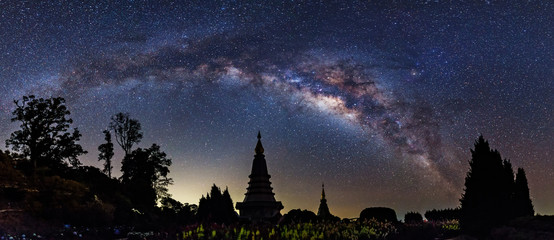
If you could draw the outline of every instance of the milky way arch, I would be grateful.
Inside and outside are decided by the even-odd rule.
[[[387,81],[395,81],[377,73],[385,71],[400,72],[396,76],[412,76],[414,72],[397,67],[398,63],[372,63],[371,56],[341,54],[345,57],[320,49],[316,51],[303,47],[287,49],[276,46],[274,41],[269,41],[262,37],[220,35],[193,40],[181,40],[173,44],[167,44],[154,50],[130,53],[125,51],[119,51],[115,54],[82,61],[60,78],[60,91],[78,93],[71,96],[78,96],[90,89],[124,84],[130,82],[146,82],[167,83],[180,88],[202,85],[207,83],[230,84],[265,91],[282,96],[286,96],[286,107],[290,109],[302,109],[326,114],[362,128],[369,134],[380,138],[402,158],[406,159],[424,170],[424,174],[452,190],[452,179],[449,178],[451,167],[441,153],[441,141],[439,133],[439,122],[430,106],[424,101],[402,96],[393,92]]]

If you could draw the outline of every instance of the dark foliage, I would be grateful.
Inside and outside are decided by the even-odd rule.
[[[471,150],[472,158],[469,163],[470,169],[467,174],[465,184],[465,191],[461,199],[461,214],[460,223],[463,230],[469,233],[480,235],[485,235],[494,227],[505,224],[511,219],[516,217],[518,209],[529,208],[530,199],[528,203],[518,203],[515,197],[518,188],[525,194],[525,189],[527,189],[527,199],[528,197],[528,190],[526,180],[525,181],[525,187],[516,187],[511,163],[506,160],[502,160],[500,153],[496,150],[492,150],[481,135],[476,142],[473,150]],[[518,206],[522,204],[527,206]]]
[[[515,182],[514,191],[514,217],[534,216],[534,209],[529,195],[529,191],[528,184],[525,172],[523,168],[518,168]]]
[[[284,215],[280,224],[285,224],[306,223],[314,223],[319,221],[320,220],[317,215],[313,212],[308,210],[293,209]]]
[[[495,150],[491,150],[487,141],[481,136],[476,140],[474,150],[471,150],[472,156],[470,163],[470,169],[466,176],[465,187],[465,192],[462,197],[461,202],[461,225],[464,230],[473,233],[484,233],[496,225],[506,222],[508,218],[505,214],[509,212],[506,201],[511,198],[509,188],[513,181],[506,181],[506,171],[507,167],[502,160],[499,152]]]
[[[105,136],[105,141],[107,142],[102,144],[98,147],[99,153],[98,161],[104,161],[104,167],[103,172],[108,175],[109,178],[111,178],[111,173],[113,168],[112,163],[112,158],[114,155],[114,148],[113,144],[111,140],[111,135],[109,131],[108,130],[104,130],[103,132]]]
[[[115,204],[116,203],[123,201],[122,198],[126,198],[126,190],[120,182],[116,179],[110,178],[104,174],[101,170],[95,167],[89,166],[85,166],[66,172],[63,176],[64,178],[73,180],[82,183],[89,188],[92,199],[96,196],[96,198],[102,201]]]
[[[227,240],[234,239],[248,239],[257,240],[261,239],[278,240],[289,240],[293,239],[300,240],[313,240],[317,239],[336,240],[354,239],[361,240],[372,240],[376,239],[383,240],[389,239],[391,240],[404,239],[398,238],[399,234],[397,226],[389,222],[385,223],[372,220],[368,221],[336,222],[337,223],[321,222],[314,223],[274,224],[255,224],[231,225],[211,224],[186,226],[183,232],[176,239],[192,239],[196,240],[205,239],[223,239]]]
[[[171,161],[157,144],[145,149],[140,148],[127,154],[122,164],[122,176],[120,180],[111,178],[113,151],[110,131],[104,131],[106,143],[99,146],[99,160],[105,161],[103,171],[95,167],[87,166],[79,166],[78,156],[86,153],[77,142],[81,136],[76,128],[69,133],[71,120],[63,98],[37,99],[32,95],[16,102],[13,121],[21,121],[21,129],[15,132],[5,143],[17,152],[0,152],[0,206],[14,216],[0,220],[0,232],[4,231],[4,227],[41,226],[41,232],[66,224],[74,226],[99,227],[118,225],[132,226],[134,230],[155,230],[176,228],[195,222],[196,205],[183,204],[169,197],[167,186],[172,183],[172,179],[168,177]],[[134,143],[138,143],[142,135],[138,121],[129,118],[124,113],[114,116],[113,121],[121,124],[112,123],[111,127],[119,136],[124,150],[129,151]],[[232,209],[233,205],[227,190],[222,194],[221,199],[230,199],[224,205]],[[67,161],[71,164],[72,168],[67,167]],[[158,199],[162,207],[157,207]]]
[[[146,207],[137,205],[133,200],[134,194],[128,186],[121,183],[116,179],[110,178],[99,169],[95,167],[87,166],[75,168],[68,168],[56,175],[38,173],[28,177],[15,168],[15,160],[8,155],[0,152],[0,206],[7,206],[17,212],[29,213],[33,217],[17,224],[28,226],[40,223],[46,228],[50,228],[64,224],[69,224],[73,226],[102,227],[117,225],[133,226],[134,229],[153,230],[176,229],[180,226],[193,223],[196,210],[196,206],[181,203],[168,197],[161,200],[161,209],[154,205]],[[11,223],[0,219],[0,231],[2,231],[2,224],[9,227]]]
[[[114,131],[116,142],[121,146],[124,151],[126,156],[130,154],[133,145],[140,142],[143,136],[141,129],[141,124],[135,119],[131,119],[128,113],[118,113],[112,117],[109,127],[112,131]]]
[[[391,239],[404,240],[424,240],[447,239],[459,239],[455,238],[461,234],[461,233],[457,227],[458,226],[456,223],[448,222],[418,222],[420,223],[415,223],[397,224],[399,235]]]
[[[211,189],[210,193],[208,193],[206,197],[202,196],[201,200],[200,198],[197,214],[198,220],[202,222],[213,223],[223,223],[228,224],[235,223],[238,219],[237,213],[235,211],[233,206],[233,202],[231,198],[227,188],[222,192],[219,187],[214,184]]]
[[[146,210],[151,208],[156,205],[157,200],[167,196],[167,186],[172,184],[172,179],[167,177],[171,163],[171,159],[167,158],[166,154],[162,151],[158,145],[154,144],[149,148],[147,149],[138,148],[124,158],[121,169],[122,174],[121,181],[126,187],[130,194],[132,202],[142,210]]]
[[[164,197],[160,202],[161,206],[160,211],[160,218],[161,224],[166,228],[175,228],[186,225],[195,223],[194,222],[197,209],[197,205],[190,205],[187,203],[184,204],[170,197]]]
[[[421,223],[423,220],[423,218],[421,214],[417,212],[409,212],[405,214],[404,221],[406,223]]]
[[[337,222],[342,220],[338,217],[334,215],[331,214],[323,217],[318,217],[320,221],[331,222]]]
[[[459,220],[460,218],[461,210],[458,208],[452,209],[448,208],[450,209],[444,209],[438,210],[434,209],[432,210],[426,211],[424,215],[427,220],[430,221],[442,221],[455,220]]]
[[[398,222],[397,218],[396,213],[393,209],[389,208],[381,207],[370,207],[372,208],[367,208],[361,211],[359,219],[361,221],[365,220],[369,220],[373,218],[381,222],[387,221],[390,222]]]
[[[48,167],[55,170],[62,168],[67,164],[63,161],[66,160],[75,168],[81,164],[77,158],[78,156],[88,153],[77,143],[80,139],[81,135],[76,127],[71,133],[69,129],[72,119],[67,117],[71,114],[66,107],[64,98],[36,98],[32,95],[28,96],[24,96],[22,100],[13,100],[17,108],[11,113],[15,116],[10,121],[20,123],[20,129],[12,133],[10,137],[6,142],[6,146],[11,148],[15,151],[20,153],[23,158],[31,162],[32,168],[41,167]]]
[[[17,170],[15,162],[8,152],[4,153],[5,152],[0,151],[0,206],[5,206],[7,205],[11,207],[18,207],[16,203],[15,206],[12,205],[13,202],[17,203],[23,201],[25,196],[25,192],[21,189],[28,187],[25,176],[21,172]],[[5,203],[2,201],[7,201]]]

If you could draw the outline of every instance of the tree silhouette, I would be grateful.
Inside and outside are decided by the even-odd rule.
[[[25,159],[31,161],[33,169],[39,166],[47,166],[53,169],[57,169],[65,165],[64,160],[67,160],[74,168],[81,164],[77,158],[78,156],[88,153],[77,143],[80,139],[81,135],[76,127],[72,133],[68,131],[73,119],[69,118],[70,112],[65,105],[65,101],[62,97],[44,99],[31,96],[24,96],[22,100],[13,100],[17,108],[11,113],[15,116],[10,120],[13,122],[20,122],[20,129],[12,133],[10,137],[6,142],[7,147],[11,146],[14,151],[20,152]]]
[[[289,212],[285,214],[279,223],[282,224],[289,224],[308,223],[315,223],[319,220],[320,220],[317,215],[313,212],[308,210],[294,209],[289,211]]]
[[[106,143],[99,145],[98,149],[100,153],[99,154],[98,160],[100,161],[104,161],[104,167],[103,172],[108,175],[109,178],[111,178],[111,173],[113,168],[111,160],[114,155],[114,149],[113,144],[111,140],[111,136],[110,131],[106,130],[103,131],[105,138]]]
[[[199,202],[198,210],[197,215],[199,221],[217,223],[223,223],[228,224],[236,222],[237,218],[237,215],[234,209],[232,200],[229,193],[227,187],[222,193],[219,187],[214,184],[211,189],[210,194],[209,192],[205,198],[203,195]]]
[[[529,193],[524,172],[518,170],[519,180],[514,181],[514,175],[511,163],[507,160],[502,160],[500,153],[496,150],[492,150],[486,140],[481,135],[475,143],[473,151],[471,149],[472,157],[469,163],[470,167],[465,180],[465,191],[460,200],[461,204],[461,214],[460,223],[463,230],[475,234],[486,234],[491,228],[505,223],[519,215],[533,215],[532,205],[529,198]]]
[[[191,204],[186,203],[184,204],[170,197],[165,197],[160,200],[162,219],[163,223],[162,223],[165,227],[173,225],[174,227],[178,227],[184,224],[190,224],[194,223],[194,218],[197,209],[197,205]]]
[[[418,212],[409,212],[405,214],[404,221],[406,223],[419,223],[423,222],[423,218],[421,214]]]
[[[114,131],[116,142],[121,146],[124,151],[126,156],[130,154],[133,145],[140,142],[143,136],[141,130],[141,124],[135,119],[131,119],[128,113],[118,113],[111,117],[111,121],[109,125],[109,128]]]
[[[514,217],[530,216],[534,216],[534,211],[531,199],[530,200],[528,184],[525,172],[523,168],[518,168],[515,182],[514,193],[514,202],[515,206],[514,211]]]
[[[509,198],[510,192],[507,186],[512,182],[506,181],[507,167],[503,162],[498,151],[490,149],[488,142],[481,135],[475,143],[473,151],[471,149],[472,157],[469,163],[470,168],[465,180],[465,192],[462,197],[461,202],[461,207],[462,215],[460,221],[461,227],[468,232],[477,233],[483,233],[495,225],[505,222],[505,214],[511,211],[506,208],[506,202]]]
[[[167,191],[167,186],[172,184],[172,179],[167,177],[172,162],[163,151],[161,151],[159,145],[153,144],[150,148],[146,149],[138,148],[125,157],[122,163],[121,170],[123,174],[121,178],[122,183],[126,185],[132,193],[133,201],[139,205],[148,208],[153,207],[156,203],[157,200],[168,196]]]
[[[460,218],[460,214],[461,210],[458,208],[453,209],[449,208],[447,209],[441,209],[439,210],[435,209],[427,211],[426,211],[424,215],[427,220],[432,221],[438,221],[455,220],[459,220]]]
[[[361,211],[359,219],[362,221],[365,220],[369,220],[373,218],[377,220],[377,221],[386,222],[384,221],[393,222],[398,222],[397,218],[396,213],[393,209],[384,207],[370,207],[372,208],[367,208]]]

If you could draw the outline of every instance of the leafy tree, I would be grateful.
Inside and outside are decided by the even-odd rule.
[[[170,210],[175,212],[179,212],[184,206],[182,203],[170,197],[165,197],[161,199],[160,203],[163,210]]]
[[[163,224],[166,226],[170,225],[177,226],[181,226],[184,224],[190,224],[194,223],[194,218],[197,209],[197,205],[191,204],[186,203],[184,204],[170,197],[165,197],[160,200],[161,208],[161,212],[164,222]]]
[[[31,161],[33,169],[39,166],[47,166],[54,169],[58,169],[65,164],[64,160],[67,160],[74,168],[81,164],[77,158],[78,156],[88,153],[77,143],[80,139],[81,135],[76,127],[73,132],[69,132],[70,125],[73,121],[69,118],[70,112],[65,105],[65,101],[62,97],[44,99],[31,96],[24,96],[22,100],[13,100],[17,108],[11,113],[15,116],[10,120],[13,122],[20,122],[20,130],[13,132],[8,140],[6,140],[6,146],[11,148],[15,151],[20,152],[22,157],[27,160]]]
[[[172,184],[172,179],[167,177],[172,162],[163,151],[161,151],[159,145],[153,144],[150,148],[146,149],[138,148],[124,158],[121,169],[123,174],[121,178],[123,184],[127,185],[132,193],[134,202],[141,206],[149,208],[154,206],[157,200],[168,196],[167,191],[167,186]]]
[[[143,136],[141,129],[141,124],[135,119],[131,119],[128,113],[119,113],[111,117],[111,121],[109,125],[109,128],[114,131],[116,142],[121,146],[124,151],[126,156],[130,154],[133,145],[140,142]]]
[[[515,182],[514,193],[514,205],[515,203],[514,212],[514,217],[529,216],[534,216],[534,211],[531,199],[530,200],[528,184],[525,172],[523,168],[518,168]]]
[[[99,161],[104,161],[104,167],[103,172],[108,175],[109,178],[111,178],[111,173],[113,168],[111,160],[114,155],[114,149],[113,144],[111,141],[111,136],[110,131],[106,130],[103,131],[105,138],[106,143],[102,144],[98,147],[99,152]]]
[[[282,220],[281,220],[280,224],[288,224],[309,223],[314,223],[318,221],[319,219],[317,215],[313,212],[308,210],[294,209],[293,209],[284,215]]]
[[[229,224],[237,221],[237,215],[234,209],[232,200],[229,193],[227,187],[222,193],[219,187],[214,184],[211,189],[210,193],[208,193],[206,197],[202,196],[199,203],[197,216],[200,221],[218,223],[224,223]]]

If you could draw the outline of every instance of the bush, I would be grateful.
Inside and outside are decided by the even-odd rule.
[[[389,208],[381,207],[370,207],[372,208],[367,208],[363,210],[360,214],[360,218],[359,221],[369,220],[372,219],[376,219],[377,221],[384,222],[386,221],[391,222],[398,222],[397,218],[396,213],[393,209]]]
[[[283,218],[281,222],[282,224],[301,223],[308,223],[312,222],[314,223],[318,221],[318,217],[315,213],[308,210],[293,209],[283,216]]]
[[[419,223],[423,221],[423,218],[421,214],[417,212],[408,212],[407,214],[406,212],[404,219],[405,223]]]
[[[459,207],[454,209],[445,209],[437,210],[435,209],[425,212],[425,218],[430,221],[440,221],[455,220],[459,220],[460,218],[460,211]]]

